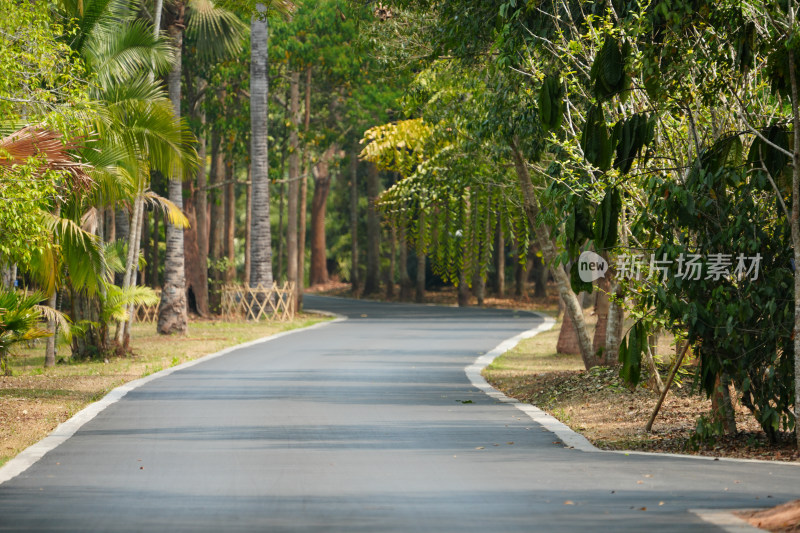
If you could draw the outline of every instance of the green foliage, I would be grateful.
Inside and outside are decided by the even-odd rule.
[[[628,383],[634,385],[638,384],[641,377],[641,366],[642,354],[648,349],[648,333],[644,322],[640,320],[633,325],[627,338],[621,343],[619,355],[619,360],[621,364],[620,371],[621,378]]]
[[[11,374],[7,362],[7,357],[10,349],[17,343],[51,335],[42,328],[40,323],[42,316],[39,306],[43,296],[39,293],[27,294],[19,291],[0,288],[0,370],[7,375]]]
[[[539,116],[543,126],[549,130],[554,131],[558,131],[563,121],[563,115],[565,111],[565,105],[563,97],[563,89],[558,76],[549,75],[544,80],[540,92],[538,103],[538,108]]]
[[[581,140],[581,145],[586,161],[602,171],[608,170],[611,165],[611,160],[613,153],[612,139],[610,136],[602,106],[601,104],[591,106],[587,112],[587,116],[582,133]]]
[[[699,360],[698,381],[709,396],[713,392],[717,375],[725,372],[742,394],[742,402],[752,411],[768,435],[772,436],[781,428],[791,429],[795,423],[789,408],[793,403],[793,351],[794,305],[786,296],[792,292],[791,250],[784,245],[789,238],[789,224],[785,214],[778,209],[772,192],[767,192],[757,173],[745,173],[739,168],[725,165],[727,150],[710,150],[718,159],[703,166],[683,185],[654,178],[650,181],[651,201],[641,217],[663,240],[653,253],[658,258],[666,257],[676,262],[695,253],[701,258],[705,269],[699,280],[676,276],[675,272],[661,276],[660,284],[649,289],[640,304],[653,307],[653,312],[685,330]],[[716,277],[707,274],[714,257],[727,259],[730,274]],[[750,271],[752,259],[759,256],[758,271]]]
[[[611,249],[616,245],[618,237],[618,223],[622,206],[622,201],[620,192],[617,187],[612,187],[607,189],[602,201],[596,210],[593,228],[594,245],[596,249],[601,250]]]
[[[596,56],[589,75],[593,83],[593,93],[599,101],[609,100],[616,95],[623,95],[630,90],[631,79],[626,70],[626,61],[631,52],[631,45],[625,40],[621,46],[612,35],[607,35],[600,50]]]

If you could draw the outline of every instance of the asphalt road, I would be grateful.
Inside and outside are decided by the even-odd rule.
[[[557,438],[510,405],[491,399],[470,384],[463,369],[503,340],[535,326],[540,319],[526,313],[356,302],[307,296],[305,306],[345,314],[351,319],[239,350],[147,383],[104,410],[73,436],[20,475],[0,486],[0,531],[88,531],[217,532],[240,531],[401,532],[424,531],[466,532],[533,531],[720,531],[686,510],[698,508],[761,507],[800,497],[800,469],[792,466],[578,451],[564,448]]]

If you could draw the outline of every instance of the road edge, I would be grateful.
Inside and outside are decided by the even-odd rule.
[[[756,463],[766,465],[800,467],[800,463],[741,458],[732,458],[670,453],[664,453],[633,450],[604,450],[596,447],[585,437],[554,417],[532,404],[521,402],[504,394],[490,385],[483,377],[481,373],[493,360],[514,348],[520,342],[552,328],[557,323],[554,319],[541,313],[533,311],[525,311],[542,318],[544,322],[535,328],[523,332],[514,337],[506,340],[490,351],[476,359],[474,363],[464,368],[467,376],[472,384],[489,396],[501,402],[513,405],[543,427],[553,433],[568,447],[587,452],[597,452],[611,454],[619,454],[629,456],[641,455],[655,457],[690,459],[712,461],[746,463]]]
[[[24,450],[0,467],[0,485],[20,475],[37,462],[46,454],[54,449],[70,438],[83,426],[104,410],[124,397],[127,393],[152,381],[171,374],[175,372],[225,355],[239,349],[249,347],[279,339],[285,336],[320,328],[346,320],[344,316],[326,312],[310,310],[305,311],[335,318],[333,320],[278,333],[265,337],[233,346],[224,349],[129,382],[113,389],[98,401],[90,404],[67,420],[60,424],[44,438]]]
[[[465,372],[472,385],[491,397],[500,402],[512,405],[549,431],[555,434],[567,447],[588,452],[601,451],[593,445],[582,435],[574,431],[565,424],[532,404],[523,403],[506,395],[489,384],[482,375],[482,371],[498,357],[514,348],[521,341],[553,328],[556,323],[554,319],[541,313],[528,311],[542,320],[541,324],[504,341],[490,351],[479,357],[470,365],[465,368]]]

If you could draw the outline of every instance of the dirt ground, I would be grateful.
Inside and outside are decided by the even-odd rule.
[[[633,391],[621,381],[616,368],[598,367],[586,372],[579,356],[556,354],[554,349],[560,329],[560,322],[554,329],[522,342],[518,347],[498,359],[483,373],[491,384],[511,397],[536,405],[584,435],[601,449],[621,449],[788,461],[800,460],[792,435],[782,433],[778,442],[772,445],[749,411],[734,401],[738,434],[734,436],[696,435],[697,421],[700,416],[711,417],[711,402],[693,386],[691,368],[679,374],[679,378],[667,397],[649,434],[644,428],[657,402],[658,394],[644,382]],[[672,354],[668,341],[658,345],[664,360]],[[662,365],[662,376],[666,374],[667,365]]]
[[[736,514],[747,521],[754,526],[776,533],[800,533],[800,499],[765,510],[742,512]]]

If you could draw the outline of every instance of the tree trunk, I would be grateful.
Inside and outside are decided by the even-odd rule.
[[[581,353],[580,346],[574,323],[569,313],[565,313],[563,319],[561,328],[557,342],[556,351],[559,354],[578,355]]]
[[[305,147],[303,175],[300,183],[298,246],[298,270],[297,293],[297,310],[302,310],[305,279],[305,252],[306,234],[308,177],[310,173],[311,159],[311,147],[309,144],[311,92],[312,71],[310,65],[306,70],[304,110],[304,131],[307,142]]]
[[[378,213],[375,203],[379,194],[379,176],[377,166],[373,163],[368,163],[367,186],[368,203],[367,224],[367,238],[368,242],[367,255],[367,269],[364,290],[365,295],[376,293],[379,289],[380,261],[380,226]]]
[[[357,150],[353,149],[350,158],[350,222],[351,244],[351,265],[350,274],[351,290],[353,295],[357,296],[359,291],[359,259],[358,236],[358,188],[357,173],[358,167]]]
[[[184,230],[184,249],[187,296],[191,295],[187,303],[188,307],[187,311],[192,311],[203,317],[208,315],[208,281],[207,272],[204,273],[201,265],[203,258],[199,252],[197,212],[192,196],[194,187],[187,181],[183,187],[187,192],[184,212],[190,222],[190,227]]]
[[[250,176],[250,170],[248,166],[248,175],[246,189],[246,210],[245,233],[245,250],[244,273],[244,280],[246,281],[250,279],[251,267],[251,231],[252,209],[252,188]]]
[[[496,232],[495,261],[496,273],[494,289],[497,296],[501,298],[505,297],[505,238],[502,226],[502,223],[498,222]]]
[[[233,164],[233,157],[230,153],[230,163],[226,176],[224,213],[225,219],[225,243],[226,257],[228,261],[228,267],[225,273],[225,283],[233,283],[236,277],[235,260],[235,172]]]
[[[281,182],[278,185],[278,194],[279,192],[278,205],[279,210],[278,217],[278,225],[276,235],[276,247],[277,263],[274,267],[273,276],[274,280],[279,281],[284,278],[284,257],[285,253],[284,240],[284,225],[285,183]],[[282,177],[284,174],[282,171],[281,173]]]
[[[571,289],[569,277],[562,265],[556,265],[557,256],[556,247],[551,239],[549,229],[538,221],[540,208],[524,158],[518,147],[516,138],[511,144],[515,168],[524,197],[524,208],[530,224],[534,231],[537,242],[542,252],[544,261],[551,266],[561,297],[565,304],[566,312],[574,324],[580,348],[580,352],[586,369],[598,365],[588,334],[583,314],[583,310],[575,294]]]
[[[399,299],[402,301],[410,300],[412,285],[408,270],[408,246],[406,230],[406,226],[404,223],[400,225],[398,239],[399,243],[399,272],[400,290]]]
[[[105,242],[113,242],[116,240],[116,236],[115,209],[111,206],[107,206],[104,210],[104,236]]]
[[[517,298],[521,298],[525,293],[525,281],[527,277],[527,256],[524,262],[520,260],[522,258],[517,258],[515,262],[515,288],[514,293]]]
[[[621,343],[623,332],[624,311],[620,302],[623,297],[622,289],[614,273],[614,269],[610,265],[608,278],[610,294],[615,297],[609,301],[609,306],[607,318],[605,342],[605,352],[606,364],[614,364],[618,363],[619,350]]]
[[[475,296],[477,303],[476,301],[478,307],[482,307],[484,305],[485,297],[486,279],[480,274],[480,269],[476,269],[473,277],[472,288],[473,295]]]
[[[291,127],[289,137],[288,203],[287,210],[287,280],[292,283],[297,284],[299,259],[298,250],[298,210],[300,183],[300,150],[298,132],[300,126],[299,73],[293,70],[290,74],[290,115]]]
[[[416,268],[416,288],[415,301],[418,303],[424,303],[424,298],[426,281],[425,277],[426,273],[426,259],[423,239],[421,235],[425,224],[425,211],[419,211],[418,229],[419,228],[416,246],[417,265]]]
[[[225,180],[226,163],[220,131],[213,131],[211,139],[212,145],[212,185],[210,199],[210,222],[208,243],[210,256],[212,260],[212,266],[209,270],[209,274],[211,286],[209,292],[209,304],[210,310],[216,313],[220,313],[222,276],[220,269],[220,260],[223,256],[224,236],[224,208],[222,196],[222,184]]]
[[[141,241],[141,223],[143,219],[144,203],[144,184],[140,184],[134,203],[134,208],[131,217],[128,240],[128,251],[126,261],[126,267],[123,280],[122,289],[126,291],[136,286],[136,273],[138,265],[139,245]],[[116,342],[118,347],[123,346],[127,347],[128,332],[127,331],[129,321],[124,321],[117,324],[116,335]],[[128,314],[132,313],[132,304],[128,304]]]
[[[143,224],[141,241],[139,247],[141,253],[145,259],[145,266],[139,269],[139,275],[137,284],[141,286],[147,286],[147,274],[149,270],[149,263],[147,263],[147,258],[149,251],[149,245],[151,237],[150,232],[150,211],[145,207],[143,214],[143,219],[142,224]]]
[[[737,431],[735,416],[730,394],[729,383],[727,376],[723,374],[716,377],[715,390],[711,397],[712,401],[712,408],[715,420],[721,422],[725,435],[735,435]]]
[[[272,275],[270,221],[268,158],[268,64],[267,48],[268,44],[267,21],[264,13],[264,19],[254,16],[251,23],[251,96],[250,100],[251,122],[251,166],[252,200],[251,236],[252,240],[251,253],[251,269],[249,283],[251,287],[262,286],[267,289],[271,288],[273,281]]]
[[[153,220],[153,233],[151,247],[151,252],[149,261],[150,269],[150,286],[154,288],[161,287],[159,272],[159,268],[160,252],[159,248],[160,238],[160,226],[159,228],[160,217],[158,213],[154,213]]]
[[[44,367],[49,368],[55,366],[56,358],[57,322],[53,319],[48,319],[47,331],[51,334],[47,339],[45,354]],[[55,310],[58,291],[55,289],[48,299],[47,305]]]
[[[651,389],[658,392],[659,394],[663,394],[664,390],[664,385],[657,367],[655,359],[658,339],[657,335],[648,336],[648,343],[647,350],[642,354],[650,374],[648,381],[648,383]],[[604,366],[609,363],[603,362]],[[606,361],[609,359],[607,356]]]
[[[206,141],[205,134],[202,130],[198,138],[198,156],[199,162],[196,179],[196,187],[190,184],[188,188],[187,203],[185,207],[185,212],[190,221],[191,226],[184,231],[186,263],[187,291],[191,291],[194,296],[194,309],[200,316],[207,317],[210,313],[209,303],[208,268],[208,225],[207,216],[208,202],[206,164]],[[201,128],[205,126],[206,118],[205,112],[201,109],[197,115]]]
[[[327,260],[327,253],[325,227],[326,209],[327,200],[330,190],[330,165],[338,149],[337,144],[332,144],[322,155],[313,170],[315,184],[311,210],[311,259],[309,285],[328,283]]]
[[[168,222],[165,273],[161,300],[158,311],[158,322],[157,329],[160,334],[188,334],[188,325],[184,255],[183,229]],[[174,44],[176,52],[172,68],[168,76],[168,90],[176,119],[180,118],[181,82],[181,55],[183,35],[183,5],[178,3],[181,12],[176,23],[170,26],[169,32]],[[179,178],[170,178],[169,183],[169,198],[180,210],[183,206],[181,182]]]
[[[129,235],[129,226],[130,228],[129,213],[124,209],[120,208],[116,208],[115,213],[115,221],[114,225],[115,229],[115,240],[127,240]]]
[[[608,365],[613,358],[606,351],[606,346],[607,328],[609,309],[609,302],[608,293],[609,287],[608,280],[604,278],[597,279],[595,291],[596,297],[595,313],[597,318],[592,345],[593,353],[597,354],[602,353],[602,356],[598,356],[598,363],[602,365]]]
[[[192,309],[188,309],[205,318],[209,313],[207,256],[202,252],[201,240],[205,241],[205,205],[201,206],[195,201],[202,191],[204,204],[206,199],[204,190],[200,191],[201,184],[205,189],[205,142],[200,142],[199,147],[199,154],[200,164],[198,168],[197,177],[198,189],[190,180],[183,183],[184,196],[186,200],[184,207],[184,213],[187,217],[190,224],[189,228],[184,229],[184,247],[186,286],[187,295],[193,296],[187,304]],[[207,247],[207,241],[202,244]]]
[[[201,267],[204,271],[207,279],[208,269],[208,256],[209,252],[208,237],[208,193],[207,188],[208,184],[206,163],[207,151],[206,135],[203,131],[198,137],[198,152],[200,163],[197,174],[197,188],[195,193],[196,228],[198,249],[201,259]],[[206,120],[205,112],[201,111],[199,115],[199,119],[202,126],[205,126]]]
[[[390,245],[387,269],[385,277],[385,294],[387,299],[390,300],[394,299],[395,293],[396,254],[397,252],[397,228],[392,224],[389,229],[390,235]]]
[[[546,284],[548,273],[547,267],[542,259],[536,254],[534,250],[531,250],[529,254],[532,264],[532,274],[534,282],[534,298],[538,298],[543,299],[547,297]]]
[[[794,266],[794,350],[795,396],[794,406],[796,446],[800,451],[800,90],[795,66],[794,47],[787,47],[791,92],[791,99],[793,126],[792,173],[792,193],[791,232],[793,248]],[[796,33],[794,3],[792,3],[792,9],[788,10],[790,23],[789,27]]]

